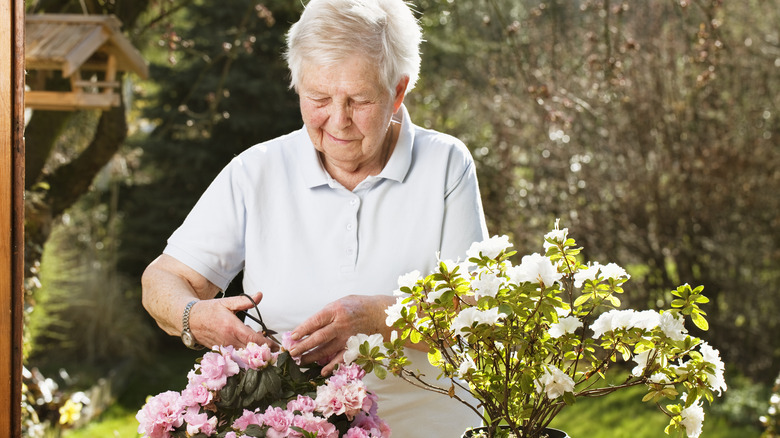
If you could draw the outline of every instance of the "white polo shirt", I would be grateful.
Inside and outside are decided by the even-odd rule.
[[[251,294],[261,290],[264,295],[259,307],[267,326],[279,332],[289,331],[329,303],[349,294],[393,294],[399,276],[417,269],[425,275],[435,267],[438,253],[441,260],[463,260],[471,243],[487,237],[474,163],[468,149],[456,138],[412,125],[406,107],[402,107],[401,131],[395,149],[382,172],[363,181],[351,192],[327,174],[305,129],[251,147],[231,161],[210,185],[179,229],[173,233],[164,252],[191,267],[223,290],[243,268],[243,290]],[[474,416],[446,397],[413,388],[409,383],[389,380],[366,382],[380,397],[380,415],[390,423],[395,437],[429,437],[432,429],[423,426],[453,428],[452,436],[460,436],[465,427],[479,425]],[[424,353],[412,358],[415,367],[428,365]],[[430,368],[426,374],[434,378],[438,373]]]

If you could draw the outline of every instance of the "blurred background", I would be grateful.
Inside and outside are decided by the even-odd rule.
[[[520,255],[541,251],[542,237],[559,217],[590,260],[619,263],[632,275],[622,301],[638,309],[665,305],[678,284],[704,285],[710,330],[693,333],[719,349],[727,367],[728,393],[708,407],[703,436],[778,437],[780,335],[780,0],[625,0],[413,0],[425,36],[421,80],[405,101],[415,123],[457,136],[469,146],[476,160],[490,235],[509,235]],[[28,20],[37,14],[114,15],[119,21],[114,46],[137,51],[149,70],[99,68],[75,82],[61,71],[27,70],[30,91],[83,92],[114,86],[115,107],[30,108],[26,134],[26,187],[24,436],[137,436],[134,416],[149,395],[182,388],[197,353],[161,332],[140,306],[140,275],[218,171],[234,156],[252,145],[299,128],[302,122],[282,54],[285,33],[303,8],[298,0],[27,0]],[[555,420],[574,437],[660,437],[665,423],[654,407],[641,403],[642,389],[628,398],[580,402]],[[27,38],[27,47],[62,32],[56,28]],[[111,62],[100,49],[88,62]]]

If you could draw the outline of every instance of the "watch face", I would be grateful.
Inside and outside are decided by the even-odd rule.
[[[183,342],[187,347],[191,348],[195,345],[194,339],[190,331],[186,331],[184,332],[183,332],[181,337]]]

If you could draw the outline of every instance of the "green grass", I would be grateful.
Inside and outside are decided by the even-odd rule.
[[[640,401],[645,393],[644,387],[638,386],[613,393],[605,397],[578,400],[574,405],[566,407],[553,421],[552,427],[566,431],[571,438],[657,438],[668,437],[664,431],[669,422],[667,417],[653,404]],[[731,426],[724,418],[712,416],[705,401],[705,420],[701,438],[758,438],[761,430],[748,426]]]

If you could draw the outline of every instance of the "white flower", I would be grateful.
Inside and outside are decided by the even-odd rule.
[[[427,297],[426,301],[432,304],[441,297],[444,293],[452,289],[443,288],[438,290],[433,290],[427,293]]]
[[[724,375],[725,371],[725,365],[720,357],[719,351],[715,349],[705,342],[702,342],[699,346],[699,350],[702,355],[703,360],[714,365],[715,367],[715,374],[707,373],[707,383],[711,390],[716,391],[721,395],[723,391],[727,390],[727,386]]]
[[[419,279],[420,280],[422,278],[420,273],[417,269],[413,271],[408,273],[400,276],[397,281],[399,289],[404,287],[408,287],[409,289],[413,289]]]
[[[626,278],[626,279],[630,278],[630,277],[623,268],[614,263],[610,263],[605,266],[601,267],[601,273],[604,278],[611,278],[617,280],[622,278]]]
[[[634,355],[633,360],[637,365],[632,371],[632,376],[638,377],[642,375],[647,367],[650,356],[654,354],[654,350],[648,350],[641,353]]]
[[[463,328],[471,328],[474,323],[492,325],[494,325],[504,314],[498,312],[498,308],[493,308],[483,311],[480,310],[474,307],[470,307],[463,310],[452,320],[451,329],[453,333],[460,334]]]
[[[629,329],[633,327],[633,322],[635,319],[635,311],[631,309],[625,310],[620,310],[614,309],[600,315],[591,326],[591,328],[594,332],[593,338],[597,339],[601,337],[604,333],[621,329]]]
[[[387,316],[386,321],[386,325],[391,328],[395,323],[397,321],[403,317],[401,312],[403,308],[408,307],[408,305],[403,303],[404,297],[398,297],[395,304],[389,306],[384,310]]]
[[[463,378],[467,374],[469,370],[476,369],[476,365],[471,356],[465,355],[464,359],[461,363],[458,370],[458,377]]]
[[[562,277],[562,273],[559,273],[557,269],[548,258],[537,253],[522,257],[521,265],[507,269],[507,273],[513,282],[519,284],[525,282],[533,282],[542,284],[546,286],[550,286],[556,281]]]
[[[671,382],[670,381],[667,376],[663,373],[656,373],[649,377],[649,381],[659,384],[668,384]]]
[[[700,404],[694,404],[689,407],[682,410],[681,415],[682,419],[681,423],[685,428],[688,438],[696,438],[700,436],[702,429],[702,424],[705,416],[703,408]]]
[[[684,328],[684,319],[680,316],[679,318],[670,312],[664,312],[660,317],[660,321],[659,325],[664,334],[671,339],[675,341],[681,341],[685,339],[684,333],[687,333],[687,329]]]
[[[601,266],[598,262],[594,262],[591,266],[578,270],[574,275],[574,285],[576,288],[580,288],[583,286],[584,282],[589,280],[592,281],[596,280],[598,272]]]
[[[486,271],[481,274],[480,278],[471,281],[472,288],[475,292],[475,298],[478,299],[484,296],[488,296],[495,297],[503,283],[503,279],[492,272]]]
[[[473,242],[466,254],[468,258],[480,258],[480,253],[485,257],[492,259],[496,258],[501,252],[511,247],[508,236],[505,235],[501,236],[494,236],[481,242]]]
[[[653,310],[645,310],[634,313],[634,319],[632,323],[633,327],[641,328],[646,331],[651,331],[660,325],[660,315],[657,311]]]
[[[560,318],[558,323],[551,324],[549,330],[548,329],[549,335],[553,338],[558,338],[568,333],[573,333],[579,328],[583,326],[583,323],[577,317],[573,316],[567,316],[569,317]]]
[[[359,355],[359,348],[364,342],[368,341],[369,345],[369,352],[375,347],[379,347],[382,352],[384,349],[383,344],[384,340],[381,334],[376,334],[368,335],[360,333],[349,338],[346,344],[346,350],[344,354],[343,359],[346,364],[352,363]]]
[[[541,392],[543,388],[548,398],[551,399],[555,399],[567,392],[573,392],[575,384],[572,378],[553,365],[548,365],[543,375],[536,379],[535,383],[537,387],[537,392]]]
[[[545,237],[545,241],[543,245],[545,251],[554,245],[551,244],[546,241],[549,238],[559,243],[563,243],[566,241],[568,234],[568,228],[560,229],[559,230],[556,222],[556,228],[551,231],[544,236]]]

